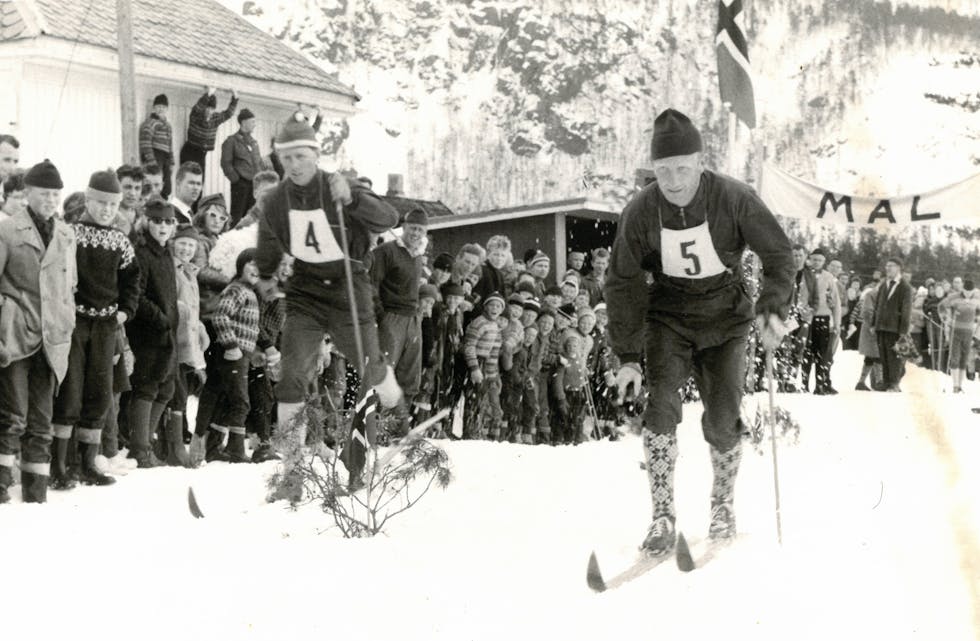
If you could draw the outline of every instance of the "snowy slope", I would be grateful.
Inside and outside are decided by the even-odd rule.
[[[638,438],[558,448],[472,442],[447,443],[456,481],[390,525],[387,535],[368,540],[343,540],[318,510],[264,503],[264,478],[275,466],[212,464],[201,470],[164,469],[134,472],[109,488],[83,488],[52,496],[45,507],[15,503],[0,508],[5,578],[0,594],[4,632],[49,639],[87,624],[85,638],[198,639],[348,638],[375,639],[614,639],[618,638],[889,639],[972,640],[980,632],[978,551],[980,475],[970,463],[980,447],[980,418],[968,412],[980,389],[955,397],[941,395],[942,379],[913,369],[901,395],[844,391],[837,397],[788,396],[777,399],[803,424],[800,444],[780,446],[784,546],[775,545],[771,459],[746,448],[736,503],[741,540],[705,568],[685,576],[670,563],[616,590],[596,596],[585,587],[584,570],[589,551],[596,550],[608,578],[630,562],[649,519],[649,501]],[[699,408],[688,406],[681,430],[677,482],[679,526],[694,540],[706,532],[710,478],[707,448],[700,437]],[[839,390],[850,390],[860,363],[850,351],[837,359],[834,375]],[[195,521],[187,512],[185,494],[192,482],[207,518]]]

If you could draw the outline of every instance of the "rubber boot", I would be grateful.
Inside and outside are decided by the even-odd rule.
[[[41,474],[25,470],[24,466],[38,465],[39,464],[22,463],[21,483],[22,487],[22,495],[24,503],[45,503],[46,499],[49,476],[45,474]]]
[[[52,457],[50,470],[51,474],[49,483],[52,490],[61,491],[70,490],[76,487],[76,480],[69,471],[68,454],[71,443],[70,437],[71,426],[55,425],[54,429],[56,434],[60,433],[64,436],[56,436],[52,442],[51,451]]]
[[[658,434],[645,430],[643,434],[644,451],[652,502],[653,513],[652,522],[646,537],[641,545],[641,550],[652,556],[661,556],[672,550],[676,541],[675,523],[676,519],[674,501],[674,473],[678,451],[676,434]]]
[[[229,463],[230,459],[224,450],[224,443],[229,433],[227,427],[210,424],[206,439],[205,460],[208,462],[216,461]]]
[[[245,452],[245,443],[246,431],[244,427],[229,427],[228,442],[224,452],[229,462],[234,463],[246,463],[250,460]]]
[[[130,446],[129,457],[136,460],[140,469],[147,469],[156,467],[160,464],[150,450],[150,419],[153,404],[148,400],[132,398],[130,402],[129,422],[130,434]]]
[[[10,502],[10,498],[8,490],[13,484],[13,471],[11,467],[4,465],[0,465],[0,504],[8,503]]]
[[[166,426],[167,454],[166,464],[169,466],[190,467],[190,459],[183,440],[183,412],[176,411],[172,411],[168,418]]]
[[[84,485],[105,486],[115,484],[115,478],[107,475],[98,470],[95,461],[100,449],[100,445],[93,443],[88,443],[84,442],[79,445],[82,457],[80,476],[80,480]]]
[[[711,521],[709,527],[709,539],[716,540],[732,539],[736,535],[735,516],[733,502],[735,483],[741,457],[741,441],[737,441],[733,447],[724,452],[717,450],[714,446],[710,446],[710,456],[714,476],[711,497]]]
[[[149,428],[148,432],[151,445],[150,451],[155,466],[165,466],[167,457],[167,441],[165,437],[166,431],[166,426],[161,426],[161,421],[168,405],[164,403],[152,402],[149,420]],[[161,439],[161,434],[164,435]]]
[[[262,441],[253,451],[251,459],[251,463],[260,463],[271,460],[280,460],[280,456],[277,454],[268,441]]]

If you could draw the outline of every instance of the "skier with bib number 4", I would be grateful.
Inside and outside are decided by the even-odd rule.
[[[398,224],[398,212],[366,187],[337,174],[319,170],[320,145],[310,124],[304,119],[293,119],[285,123],[274,144],[285,171],[284,180],[263,198],[259,220],[256,262],[261,277],[258,290],[265,300],[276,293],[275,275],[285,252],[295,257],[293,275],[285,286],[286,318],[281,336],[281,379],[276,387],[279,426],[288,425],[301,409],[316,374],[317,359],[324,336],[328,333],[339,351],[356,367],[362,379],[359,402],[372,392],[383,407],[395,407],[402,395],[391,366],[387,365],[380,351],[373,304],[372,287],[367,265],[373,235],[382,233]],[[350,486],[358,486],[365,459],[365,451],[374,436],[371,426],[354,425],[348,449],[342,456],[350,473]],[[306,426],[301,424],[296,432],[299,446],[305,445]],[[345,273],[345,261],[349,261],[352,281],[349,288]],[[363,346],[363,362],[358,362],[359,341]],[[356,312],[358,322],[355,328],[352,311]],[[341,246],[345,231],[348,246]],[[338,210],[342,211],[343,221],[338,219]]]
[[[625,208],[617,232],[604,291],[612,347],[622,364],[615,378],[620,403],[630,391],[638,393],[643,382],[640,361],[644,357],[648,400],[643,417],[643,444],[653,506],[652,522],[640,549],[652,557],[668,554],[675,546],[674,470],[678,452],[676,429],[683,415],[679,389],[693,373],[703,401],[702,427],[713,469],[709,540],[727,540],[735,536],[734,486],[741,455],[739,411],[745,378],[747,334],[755,318],[767,350],[778,346],[790,299],[794,267],[791,244],[773,215],[750,186],[704,167],[702,136],[687,116],[669,108],[656,117],[651,148],[655,181],[639,192]],[[761,258],[763,267],[761,290],[755,308],[742,283],[741,258],[746,245]]]

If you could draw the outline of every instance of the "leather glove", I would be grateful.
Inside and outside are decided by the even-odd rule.
[[[639,363],[632,362],[622,364],[617,373],[615,379],[615,385],[618,390],[616,401],[616,405],[621,405],[626,400],[639,394],[641,388],[643,383],[643,378]],[[632,386],[632,392],[628,389]]]

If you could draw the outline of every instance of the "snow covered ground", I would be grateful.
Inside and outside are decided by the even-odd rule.
[[[682,575],[671,562],[613,591],[593,595],[583,580],[589,553],[595,549],[608,579],[630,563],[649,519],[649,500],[638,438],[557,448],[471,442],[446,443],[456,478],[446,491],[435,491],[375,539],[343,540],[315,506],[296,511],[264,501],[264,482],[274,466],[211,464],[200,470],[164,469],[133,472],[111,487],[50,494],[47,506],[23,505],[16,486],[13,504],[0,507],[0,546],[3,552],[0,615],[5,638],[54,638],[64,633],[102,639],[267,639],[306,638],[412,639],[710,639],[975,639],[980,632],[980,475],[972,459],[980,450],[980,418],[968,409],[980,403],[980,384],[961,397],[941,394],[942,377],[913,368],[901,394],[854,392],[858,358],[848,351],[835,364],[836,397],[782,396],[777,399],[803,425],[800,444],[780,446],[783,546],[776,545],[771,458],[746,448],[735,497],[741,539],[703,569]],[[699,425],[700,407],[688,406],[681,429],[677,484],[679,526],[693,541],[707,532],[710,467]],[[193,520],[186,506],[186,486],[193,484],[206,519]]]

